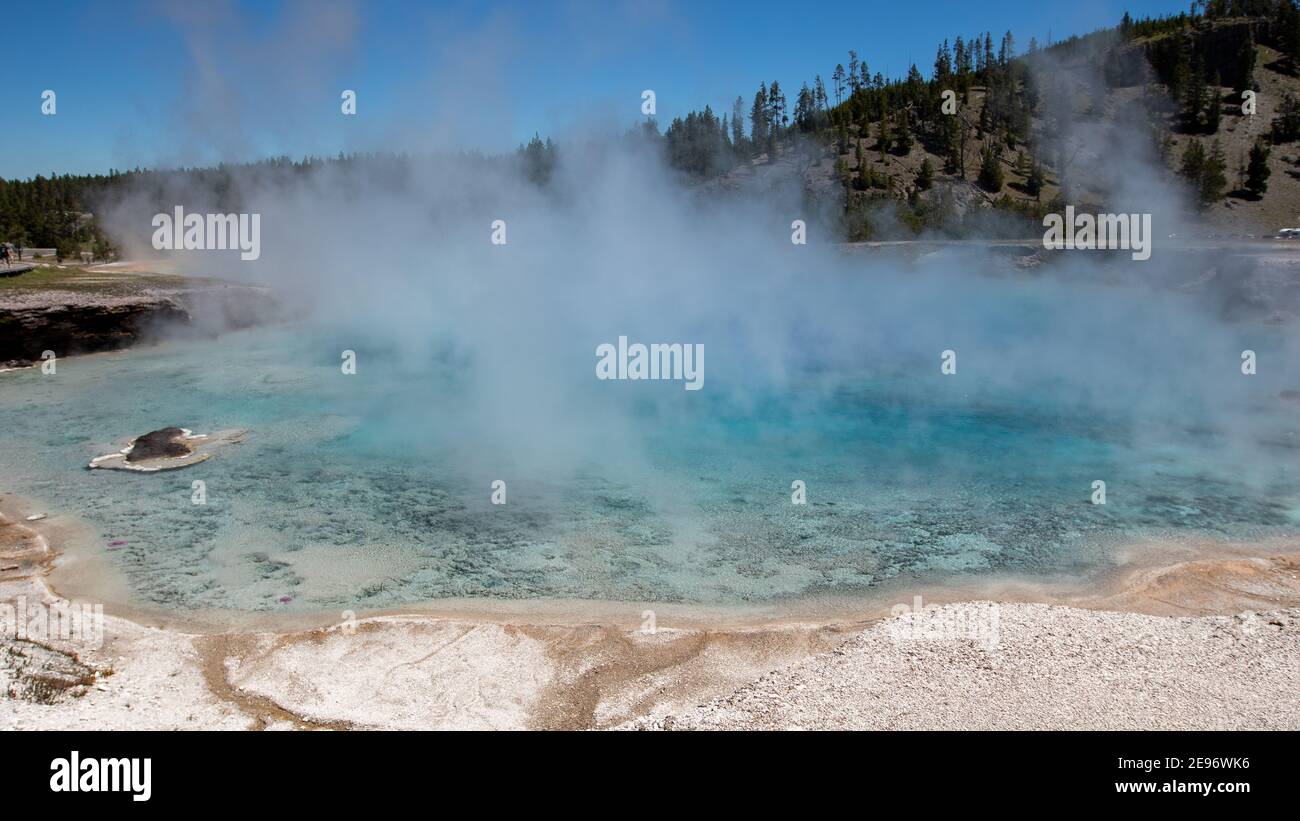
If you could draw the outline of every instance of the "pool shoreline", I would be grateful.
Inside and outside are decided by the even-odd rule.
[[[976,607],[971,602],[996,602],[1019,620],[1027,602],[1041,602],[1051,613],[1149,613],[1153,630],[1203,622],[1213,613],[1300,607],[1300,537],[1253,543],[1164,545],[1160,552],[1135,546],[1111,572],[1081,584],[1048,586],[1004,579],[999,585],[927,587],[847,609],[806,607],[796,611],[701,616],[701,608],[625,603],[527,602],[507,608],[496,602],[408,607],[327,622],[279,614],[259,614],[243,624],[197,626],[183,618],[144,613],[104,603],[104,645],[91,647],[65,641],[44,642],[93,674],[93,682],[45,705],[15,700],[0,726],[216,729],[611,728],[625,724],[659,727],[666,716],[686,715],[697,705],[726,696],[775,670],[795,669],[887,624],[891,608],[920,596],[926,606],[953,603],[944,609]],[[28,523],[23,514],[39,512],[8,495],[0,503],[7,520],[0,532],[38,540],[44,557],[26,573],[0,572],[0,604],[20,597],[47,602],[81,592],[58,585],[59,535],[76,526],[60,516]],[[1254,576],[1281,590],[1277,595],[1251,592]]]
[[[111,564],[108,554],[91,549],[90,524],[66,515],[55,515],[34,523],[23,523],[25,516],[50,510],[38,500],[9,494],[0,496],[0,515],[19,525],[34,525],[54,536],[43,578],[52,596],[102,604],[106,613],[151,627],[203,634],[239,632],[289,632],[330,628],[349,620],[390,617],[419,617],[481,621],[508,624],[584,625],[595,623],[638,628],[652,611],[655,618],[693,629],[749,629],[792,624],[828,626],[865,623],[885,617],[897,606],[912,606],[917,596],[927,605],[973,601],[1072,604],[1115,594],[1131,575],[1181,562],[1260,558],[1300,550],[1300,534],[1253,541],[1237,541],[1214,538],[1164,539],[1117,543],[1111,552],[1117,561],[1084,574],[935,574],[929,581],[906,576],[886,580],[868,590],[851,593],[789,596],[756,603],[717,604],[603,599],[505,598],[439,598],[374,609],[353,605],[337,610],[284,610],[279,612],[216,609],[183,611],[131,604],[128,580]],[[72,547],[76,531],[84,547]]]

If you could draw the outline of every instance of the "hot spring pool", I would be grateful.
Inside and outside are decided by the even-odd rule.
[[[1246,430],[1200,414],[1189,400],[1186,416],[1132,416],[1009,384],[976,393],[932,367],[809,368],[789,374],[780,391],[753,387],[713,349],[707,389],[689,395],[677,385],[590,384],[590,395],[550,394],[535,405],[471,400],[457,355],[443,351],[402,358],[362,347],[356,376],[341,375],[338,352],[355,344],[304,328],[276,327],[60,361],[54,377],[34,369],[0,375],[0,480],[7,489],[84,520],[95,535],[83,548],[100,552],[122,573],[138,606],[166,609],[309,610],[380,608],[449,597],[654,601],[726,605],[865,591],[888,580],[959,574],[1048,574],[1085,572],[1105,565],[1108,546],[1144,536],[1260,537],[1299,530],[1295,407],[1274,399],[1280,385],[1261,380],[1222,401],[1252,419]],[[199,466],[152,476],[84,469],[89,458],[108,451],[114,439],[167,425],[200,431],[247,427],[249,437]],[[592,368],[591,345],[573,348],[573,368]],[[506,481],[507,504],[490,504],[491,482]],[[791,483],[806,482],[807,505],[791,504]],[[1107,504],[1091,504],[1092,482],[1106,481]],[[207,504],[191,503],[192,481],[206,482]],[[600,404],[601,390],[627,390],[618,403]]]

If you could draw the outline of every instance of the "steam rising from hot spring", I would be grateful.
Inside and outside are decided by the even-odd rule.
[[[945,402],[1010,404],[1018,394],[1075,412],[1117,415],[1138,428],[1168,426],[1193,417],[1250,439],[1250,423],[1239,408],[1295,380],[1294,337],[1226,324],[1199,302],[1147,284],[1166,280],[1186,260],[1155,252],[1150,261],[1103,265],[1103,257],[1079,252],[1044,276],[1007,276],[1007,263],[973,244],[917,262],[881,253],[848,253],[836,243],[835,227],[801,198],[798,182],[760,195],[733,196],[679,183],[648,144],[617,139],[565,150],[549,187],[530,185],[512,163],[465,156],[317,166],[308,173],[236,172],[244,210],[261,214],[262,258],[242,263],[235,254],[177,252],[184,269],[273,286],[304,320],[303,331],[319,349],[315,366],[356,350],[358,374],[381,370],[394,379],[368,399],[411,422],[403,436],[417,448],[421,424],[459,429],[468,452],[510,454],[548,468],[597,461],[641,462],[644,425],[747,411],[775,396],[795,410],[814,407],[837,390],[869,387],[900,374],[921,384],[948,378]],[[600,380],[598,349],[622,337],[645,343],[700,345],[708,352],[704,390],[684,392],[678,382]],[[140,195],[114,204],[109,223],[122,235],[144,245],[157,204]],[[1278,350],[1267,377],[1244,383],[1237,355],[1249,346]],[[214,210],[212,191],[178,189],[167,194],[190,212]],[[790,225],[796,218],[808,221],[808,244],[792,244]],[[956,352],[957,374],[940,375],[940,353]],[[504,222],[504,245],[491,242],[495,221]],[[435,403],[445,415],[427,418]]]

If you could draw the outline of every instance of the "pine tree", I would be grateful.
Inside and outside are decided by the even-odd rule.
[[[762,83],[754,98],[750,111],[751,133],[751,140],[754,153],[760,152],[767,143],[768,139],[768,104],[766,84]]]
[[[768,105],[767,120],[772,130],[776,130],[780,127],[785,103],[783,94],[778,81],[774,81],[769,85],[768,92]]]
[[[1206,159],[1200,182],[1200,199],[1203,206],[1207,206],[1219,200],[1223,195],[1224,190],[1227,186],[1226,169],[1226,160],[1220,143],[1217,139],[1213,142],[1210,154]]]
[[[1248,29],[1247,38],[1238,57],[1238,80],[1236,88],[1239,92],[1255,89],[1254,73],[1257,57],[1256,42],[1252,31]]]
[[[1174,34],[1172,39],[1173,45],[1169,60],[1170,70],[1168,83],[1170,96],[1181,103],[1191,76],[1191,66],[1182,34],[1179,32]]]
[[[768,123],[767,146],[770,150],[775,150],[776,140],[782,130],[788,125],[787,104],[785,96],[780,87],[779,82],[773,81],[768,90],[767,123]]]
[[[1270,152],[1262,139],[1255,142],[1249,153],[1249,162],[1247,166],[1245,188],[1257,197],[1261,197],[1268,190],[1268,179],[1271,173],[1268,163]]]
[[[733,146],[737,152],[741,151],[744,145],[745,140],[744,135],[744,102],[742,97],[738,96],[733,104],[731,119],[731,139]]]
[[[959,79],[964,80],[970,72],[970,54],[961,35],[955,38],[954,53],[954,60],[955,70]]]
[[[1192,63],[1183,96],[1182,123],[1184,130],[1195,133],[1200,127],[1200,118],[1206,104],[1206,89],[1203,63],[1199,56]]]
[[[928,190],[932,187],[934,175],[934,170],[931,161],[927,155],[923,160],[918,173],[916,183],[918,190]]]
[[[1030,194],[1037,200],[1041,200],[1041,194],[1045,181],[1043,169],[1041,163],[1035,160],[1032,165],[1026,181],[1026,190]]]
[[[1216,72],[1212,86],[1208,89],[1209,97],[1205,112],[1205,129],[1207,133],[1215,134],[1219,129],[1222,117],[1220,77]]]
[[[1192,139],[1187,145],[1181,157],[1180,174],[1190,183],[1198,187],[1203,176],[1206,159],[1204,149],[1198,140]]]
[[[980,186],[991,193],[997,193],[1003,188],[1004,178],[1000,159],[992,146],[988,146],[982,151],[981,165],[978,180]]]
[[[816,109],[814,93],[805,82],[801,87],[796,100],[794,120],[797,127],[804,132],[816,130]]]
[[[933,79],[941,85],[947,83],[952,73],[952,60],[949,42],[946,38],[938,51],[935,58]]]
[[[846,76],[845,70],[843,64],[837,64],[832,76],[837,103],[837,107],[841,104]]]
[[[1300,139],[1300,101],[1288,93],[1284,93],[1282,101],[1271,123],[1271,138],[1274,144],[1290,142]]]
[[[957,117],[946,117],[944,127],[945,171],[950,174],[955,173],[961,168],[960,153],[960,130],[956,121]]]
[[[548,182],[556,164],[556,146],[549,137],[544,143],[536,133],[527,146],[520,146],[517,153],[522,158],[526,177],[532,182],[539,185],[544,185]]]
[[[972,141],[972,130],[964,117],[953,117],[949,120],[954,120],[955,124],[951,146],[954,157],[956,169],[963,180],[967,179],[967,165],[968,147]]]
[[[913,145],[913,140],[909,124],[909,112],[906,110],[902,110],[899,115],[899,127],[895,135],[894,140],[893,149],[895,153],[901,156],[905,156],[910,153]]]
[[[1279,49],[1287,59],[1293,67],[1300,63],[1300,12],[1291,0],[1282,0],[1274,5],[1277,17],[1272,21],[1271,30],[1278,43]]]

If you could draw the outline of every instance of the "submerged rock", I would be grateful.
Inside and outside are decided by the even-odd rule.
[[[206,461],[218,447],[241,441],[247,431],[238,429],[217,432],[212,434],[193,434],[190,430],[177,427],[167,427],[136,437],[121,451],[97,457],[91,460],[88,467],[94,469],[108,469],[153,472],[177,469]]]

